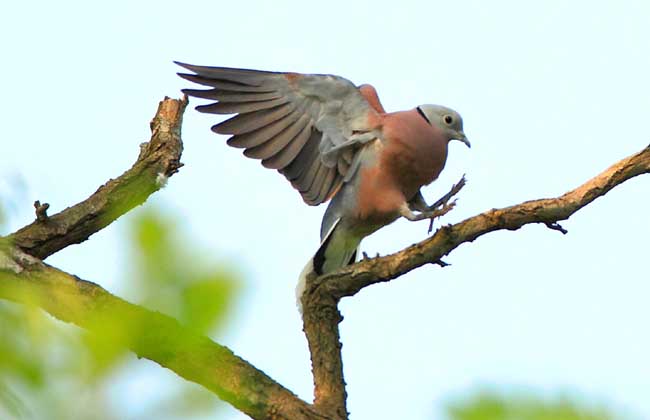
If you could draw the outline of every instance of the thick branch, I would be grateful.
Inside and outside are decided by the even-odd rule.
[[[157,312],[153,312],[115,297],[96,284],[83,280],[52,267],[13,248],[4,246],[0,251],[0,298],[40,306],[54,316],[64,321],[73,323],[99,335],[112,331],[128,331],[128,340],[124,344],[139,356],[152,360],[169,369],[186,379],[202,385],[254,419],[324,419],[329,418],[318,413],[315,408],[303,401],[259,370],[224,347],[182,326],[174,319]]]
[[[141,204],[154,192],[163,187],[167,178],[177,172],[182,165],[180,159],[183,147],[180,133],[183,113],[187,103],[187,99],[178,100],[166,98],[159,105],[157,112],[151,123],[152,136],[150,141],[141,145],[140,155],[134,165],[118,178],[110,180],[87,199],[52,216],[47,217],[39,216],[36,221],[9,236],[13,244],[28,254],[43,259],[70,245],[83,242],[90,236],[108,225],[134,207]]]
[[[502,209],[493,209],[455,224],[440,228],[432,237],[389,256],[368,260],[322,276],[309,283],[307,292],[331,296],[335,299],[354,295],[364,287],[396,278],[420,266],[431,263],[435,263],[463,243],[470,242],[487,233],[498,230],[516,230],[527,224],[534,223],[541,223],[560,231],[558,221],[567,219],[580,209],[608,192],[613,188],[633,177],[650,172],[650,145],[640,152],[620,161],[584,184],[556,198],[533,200]]]
[[[347,419],[346,401],[347,397],[344,380],[341,350],[342,346],[339,333],[339,323],[343,320],[337,305],[337,300],[324,294],[304,294],[302,299],[303,315],[303,330],[307,338],[311,357],[314,386],[314,404],[319,411],[327,413],[336,419]]]

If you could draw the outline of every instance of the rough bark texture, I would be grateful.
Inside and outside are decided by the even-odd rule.
[[[167,98],[159,103],[158,111],[150,124],[152,132],[151,141],[142,144],[140,154],[134,165],[119,177],[108,181],[87,199],[52,216],[45,216],[48,204],[35,203],[37,220],[11,235],[11,239],[16,246],[28,254],[43,259],[70,245],[83,242],[91,235],[102,229],[136,206],[141,204],[153,193],[163,187],[168,177],[176,173],[181,166],[180,159],[183,148],[181,137],[182,116],[187,104],[187,99],[175,100]]]
[[[304,294],[303,299],[303,330],[307,338],[311,357],[314,386],[314,406],[336,419],[346,419],[348,414],[346,408],[347,397],[344,379],[340,337],[338,325],[343,319],[338,309],[338,302],[331,295],[319,294]]]
[[[140,155],[132,168],[115,180],[110,180],[86,200],[51,217],[47,215],[48,203],[34,202],[37,221],[4,238],[0,238],[0,298],[37,305],[63,321],[73,323],[100,335],[111,328],[137,328],[137,334],[123,344],[139,355],[152,360],[186,378],[202,385],[254,419],[347,419],[345,386],[338,325],[342,320],[338,307],[339,300],[375,283],[388,281],[427,263],[443,264],[441,259],[462,243],[470,242],[489,232],[502,229],[515,230],[529,223],[543,223],[552,229],[566,232],[557,222],[568,218],[581,208],[632,177],[650,172],[650,147],[617,163],[585,184],[557,198],[535,200],[502,209],[493,209],[456,224],[442,227],[431,237],[393,255],[368,260],[318,278],[309,278],[303,299],[304,327],[311,355],[315,389],[315,404],[308,404],[228,349],[182,326],[174,319],[129,303],[110,294],[99,286],[45,264],[41,260],[69,245],[82,242],[129,210],[145,201],[148,196],[160,188],[179,169],[182,146],[180,135],[182,115],[188,100],[164,99],[152,123],[152,140],[141,146]]]

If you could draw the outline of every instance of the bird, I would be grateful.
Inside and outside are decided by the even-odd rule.
[[[402,217],[414,222],[435,216],[435,206],[428,206],[420,189],[436,180],[446,164],[449,141],[456,140],[472,147],[463,129],[463,121],[459,113],[442,105],[425,104],[406,111],[386,112],[374,87],[368,84],[357,85],[340,76],[325,74],[308,74],[193,65],[174,62],[192,73],[177,73],[182,78],[209,89],[182,89],[186,95],[215,102],[197,106],[196,110],[203,113],[236,115],[213,126],[212,132],[229,136],[227,145],[242,149],[246,157],[261,160],[261,164],[282,174],[300,194],[306,204],[315,206],[329,201],[320,228],[320,245],[301,273],[296,292],[299,307],[307,276],[311,273],[322,275],[356,262],[361,239]]]

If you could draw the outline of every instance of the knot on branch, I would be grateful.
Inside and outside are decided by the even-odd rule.
[[[179,172],[179,169],[183,167],[185,165],[177,159],[174,159],[169,161],[165,174],[168,178],[169,177]]]
[[[38,200],[37,199],[34,203],[35,212],[37,221],[40,222],[46,222],[49,218],[47,214],[47,210],[49,209],[49,204],[47,203],[40,204],[42,203]]]

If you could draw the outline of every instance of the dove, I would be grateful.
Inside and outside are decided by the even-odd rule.
[[[299,304],[308,273],[324,274],[356,262],[360,240],[401,217],[414,221],[426,219],[435,215],[435,206],[428,206],[420,190],[437,179],[446,164],[449,141],[456,140],[472,147],[463,130],[463,121],[459,113],[445,106],[425,104],[406,111],[386,112],[374,87],[368,84],[357,86],[343,77],[332,75],[266,71],[220,67],[200,66],[175,62],[192,73],[178,73],[187,80],[209,88],[205,89],[182,89],[186,95],[213,101],[195,108],[204,113],[236,115],[213,126],[212,132],[230,136],[227,145],[242,149],[246,157],[260,160],[262,165],[283,175],[299,193],[306,204],[315,206],[329,201],[320,229],[321,244],[301,274],[296,292]]]

